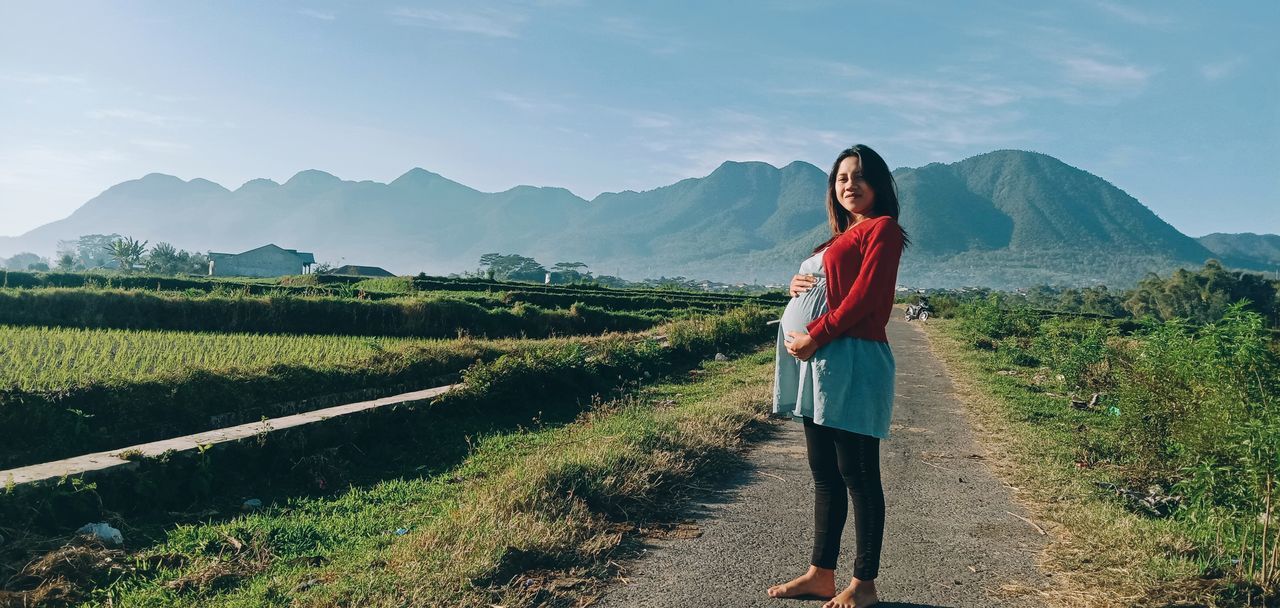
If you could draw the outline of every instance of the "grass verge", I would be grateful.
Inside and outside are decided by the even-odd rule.
[[[68,588],[77,580],[107,581],[89,592],[86,606],[332,606],[576,605],[592,597],[616,571],[613,559],[628,552],[637,527],[673,518],[699,480],[724,470],[764,415],[772,373],[772,348],[730,362],[708,362],[689,372],[690,380],[652,385],[613,401],[596,404],[568,424],[497,433],[474,439],[469,456],[458,466],[428,477],[404,477],[353,489],[332,497],[299,498],[223,522],[178,526],[163,541],[111,559],[77,559],[82,564],[116,564],[113,571],[67,572]],[[56,594],[37,599],[57,603]]]
[[[1095,482],[1108,481],[1105,469],[1090,468],[1090,449],[1084,440],[1093,415],[1070,408],[1062,400],[1032,390],[1024,376],[999,372],[1008,368],[994,353],[969,348],[957,335],[956,321],[934,320],[926,327],[932,350],[945,363],[961,397],[993,457],[992,464],[1019,499],[1044,525],[1054,539],[1041,557],[1040,568],[1052,574],[1055,584],[1047,590],[1009,589],[1038,597],[1045,605],[1082,607],[1105,606],[1228,606],[1261,605],[1264,600],[1225,581],[1205,576],[1207,569],[1178,521],[1140,516],[1100,492]]]

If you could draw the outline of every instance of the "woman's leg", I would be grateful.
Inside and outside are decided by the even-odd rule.
[[[848,587],[832,599],[826,606],[831,607],[855,606],[859,607],[873,605],[878,601],[874,580],[878,573],[885,517],[885,506],[879,466],[879,438],[833,429],[837,436],[834,442],[840,472],[854,505],[856,548],[853,579]]]
[[[882,543],[885,518],[885,504],[879,464],[879,438],[840,430],[834,430],[839,438],[834,442],[840,471],[854,506],[857,553],[855,559],[855,576],[862,580],[872,580],[877,576]]]
[[[836,591],[834,570],[839,550],[840,538],[847,513],[846,489],[837,464],[837,455],[831,429],[814,424],[811,418],[804,417],[804,426],[809,463],[815,479],[815,537],[810,566],[806,573],[788,582],[770,587],[767,594],[772,597],[789,597],[812,596],[827,598],[834,596]]]
[[[847,517],[848,501],[845,495],[848,491],[839,466],[836,429],[815,424],[812,419],[805,417],[804,426],[809,465],[814,479],[815,493],[814,519],[815,533],[811,564],[819,568],[835,570],[838,558],[842,532]]]

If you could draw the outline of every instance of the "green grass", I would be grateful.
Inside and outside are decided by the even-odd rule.
[[[567,426],[537,427],[476,438],[469,456],[458,467],[425,477],[404,477],[352,489],[332,497],[296,499],[270,505],[261,512],[214,523],[183,525],[168,531],[160,542],[131,551],[132,568],[112,585],[89,590],[92,606],[360,606],[566,605],[589,594],[613,574],[609,556],[628,547],[627,536],[637,524],[670,518],[697,480],[723,471],[765,412],[772,369],[772,348],[734,361],[705,363],[690,382],[664,382],[609,403],[599,403]]]
[[[1153,518],[1131,511],[1096,484],[1111,481],[1127,487],[1132,463],[1125,456],[1122,421],[1101,411],[1076,410],[1068,404],[1067,395],[1049,391],[1034,377],[1043,370],[1017,365],[1007,354],[974,348],[962,321],[932,320],[928,332],[935,352],[945,360],[962,396],[979,423],[984,439],[1000,457],[996,467],[1054,539],[1046,552],[1044,568],[1054,573],[1055,587],[1039,595],[1046,603],[1065,606],[1172,605],[1239,606],[1258,599],[1258,591],[1222,575],[1224,563],[1230,569],[1230,556],[1217,555],[1196,543],[1192,522],[1177,517]]]
[[[373,300],[343,297],[300,297],[292,295],[256,295],[126,289],[48,288],[40,289],[0,289],[0,324],[31,326],[307,334],[374,335],[412,337],[453,337],[461,334],[490,337],[545,337],[646,329],[684,309],[678,302],[639,312],[590,306],[568,296],[555,296],[556,300],[548,303],[502,294],[465,294],[461,297],[432,294]],[[728,309],[724,306],[705,310]]]
[[[513,339],[495,341],[342,336],[264,335],[260,334],[0,326],[0,387],[8,391],[35,392],[60,392],[91,385],[133,383],[182,375],[194,370],[222,373],[262,370],[276,365],[295,366],[302,365],[318,368],[367,364],[371,359],[397,353],[427,356],[458,349],[462,344],[484,344],[505,352],[514,349],[518,341]]]
[[[503,355],[543,347],[599,340],[593,337],[546,340],[436,340],[137,331],[0,327],[0,468],[24,465],[206,430],[337,403],[313,401],[319,398],[372,390],[346,398],[351,401],[456,382],[461,371],[479,361],[492,361]]]

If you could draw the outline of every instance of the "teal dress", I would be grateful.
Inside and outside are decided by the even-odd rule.
[[[786,351],[787,331],[807,332],[808,323],[827,312],[825,275],[820,251],[801,263],[799,274],[814,274],[817,280],[813,288],[791,299],[781,316],[778,332],[772,412],[777,414],[811,418],[817,424],[884,439],[888,439],[894,392],[894,359],[888,343],[849,337],[838,337],[822,347],[807,361],[800,361]]]

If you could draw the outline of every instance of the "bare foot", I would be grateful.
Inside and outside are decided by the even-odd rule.
[[[806,573],[786,583],[772,586],[768,588],[767,592],[770,597],[782,598],[813,596],[821,598],[831,598],[835,593],[835,587],[834,570],[823,569],[811,565]]]
[[[822,608],[866,608],[878,604],[878,598],[873,580],[864,581],[854,578],[848,587],[824,604]]]

